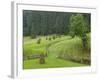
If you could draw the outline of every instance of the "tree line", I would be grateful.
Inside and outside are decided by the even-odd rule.
[[[71,20],[73,15],[77,15],[78,13],[64,12],[59,12],[43,11],[37,11],[27,10],[23,10],[23,35],[26,36],[32,36],[30,37],[34,38],[39,35],[45,35],[43,36],[53,34],[63,35],[66,35],[70,33],[70,31],[73,31],[71,30],[70,30],[73,24],[71,26],[71,22],[74,20]],[[82,15],[85,21],[84,23],[85,23],[87,28],[87,32],[90,32],[91,28],[90,30],[90,23],[91,25],[90,21],[91,15],[88,13],[81,13],[79,14],[83,14]],[[75,20],[78,21],[80,20]],[[74,25],[77,26],[79,25]]]

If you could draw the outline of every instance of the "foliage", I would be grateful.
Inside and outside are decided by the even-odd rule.
[[[70,31],[69,34],[73,39],[75,35],[73,31]]]
[[[79,36],[81,38],[83,45],[84,48],[86,48],[87,38],[86,34],[88,30],[88,29],[84,16],[81,14],[75,14],[77,15],[72,15],[70,19],[70,32],[72,37],[75,35]]]
[[[52,40],[51,36],[50,38],[49,36],[49,40]]]
[[[53,34],[52,39],[56,39],[56,36],[54,35]]]
[[[45,64],[45,58],[44,54],[40,54],[40,64]]]
[[[23,35],[26,36],[32,36],[33,34],[37,36],[38,35],[42,35],[57,34],[65,34],[65,33],[67,34],[69,29],[68,28],[69,21],[71,14],[69,13],[55,12],[38,11],[24,10],[23,13],[23,25],[24,23],[23,28]]]
[[[81,16],[82,14],[81,20],[82,22],[82,18],[84,18],[86,25],[88,29],[87,32],[90,32],[90,17],[91,15],[87,13],[83,13],[77,14],[79,13],[64,12],[55,12],[39,11],[23,10],[23,35],[26,36],[30,36],[32,38],[36,38],[36,36],[41,35],[39,36],[43,35],[41,36],[47,35],[45,36],[52,34],[58,34],[63,35],[67,34],[66,35],[68,34],[70,30],[69,29],[70,27],[69,26],[71,22],[70,17],[71,19],[71,17],[76,15],[76,18],[78,17],[77,16]],[[77,19],[73,18],[74,19],[77,21],[80,21],[80,19]],[[79,23],[81,22],[77,22]],[[78,26],[77,28],[79,28]]]
[[[82,14],[75,14],[77,15],[72,15],[70,19],[70,31],[74,33],[74,35],[76,35],[82,37],[83,33],[86,33],[87,32],[87,28],[86,23]]]
[[[32,34],[31,33],[31,37],[32,39],[36,38],[36,35]]]
[[[40,37],[37,41],[37,44],[40,44],[41,43],[41,39]]]

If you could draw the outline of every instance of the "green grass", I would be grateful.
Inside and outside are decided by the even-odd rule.
[[[88,51],[84,51],[82,47],[82,44],[80,38],[76,37],[73,39],[72,39],[61,41],[58,43],[51,46],[50,46],[49,50],[51,54],[52,53],[57,54],[57,55],[61,53],[65,53],[70,55],[73,56],[71,55],[76,56],[83,57],[84,56],[88,56],[89,54],[89,52]]]
[[[23,45],[24,49],[24,54],[26,55],[30,54],[28,55],[32,54],[37,53],[43,53],[44,52],[45,54],[46,46],[47,46],[51,44],[53,44],[60,41],[68,38],[69,37],[64,37],[60,38],[62,39],[58,38],[55,40],[46,40],[46,37],[41,37],[41,43],[39,44],[37,44],[38,37],[37,39],[30,39],[29,37],[25,37],[24,40],[24,47]]]
[[[44,64],[39,64],[39,59],[29,60],[24,61],[24,69],[30,69],[43,68],[50,68],[63,67],[72,67],[83,66],[87,66],[85,64],[75,63],[76,62],[67,61],[60,59],[55,59],[57,58],[54,59],[50,58],[46,58],[46,63]]]
[[[90,66],[86,64],[82,64],[80,63],[74,62],[67,60],[57,58],[60,54],[61,56],[66,55],[70,55],[72,57],[79,58],[77,59],[84,58],[89,58],[90,56],[89,52],[90,54],[90,52],[86,50],[82,50],[82,44],[80,38],[77,37],[73,38],[69,37],[71,36],[63,36],[63,34],[61,38],[57,38],[53,40],[54,39],[48,40],[46,40],[46,37],[52,37],[52,35],[50,36],[43,36],[39,37],[41,38],[41,42],[42,43],[38,44],[37,43],[38,38],[34,39],[32,39],[29,37],[24,37],[24,41],[23,45],[24,49],[23,48],[24,56],[25,56],[38,53],[45,53],[46,51],[46,47],[48,47],[48,57],[45,58],[45,62],[47,63],[43,64],[39,64],[39,59],[24,60],[23,63],[23,68],[26,69],[44,68],[48,68],[63,67],[75,67],[86,66]],[[88,37],[90,37],[90,34],[88,34]],[[90,40],[87,41],[90,42]]]

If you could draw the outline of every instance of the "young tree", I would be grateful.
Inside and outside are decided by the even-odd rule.
[[[83,47],[86,47],[87,39],[86,33],[88,30],[86,22],[83,15],[81,14],[73,14],[70,18],[70,33],[74,33],[71,35],[75,35],[80,37],[82,41]]]

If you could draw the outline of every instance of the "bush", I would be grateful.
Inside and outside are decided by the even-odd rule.
[[[51,40],[51,37],[49,37],[49,40]]]
[[[73,32],[70,32],[69,34],[73,39],[75,36]]]
[[[45,55],[44,54],[40,54],[40,58],[39,63],[41,64],[45,64]]]
[[[46,37],[46,40],[48,40],[48,37]]]
[[[59,38],[63,37],[59,34],[58,37]]]
[[[31,37],[32,39],[36,38],[36,35],[32,34]]]
[[[52,39],[55,39],[57,37],[53,36],[52,35]]]
[[[41,39],[40,37],[37,41],[37,44],[40,44],[41,43]]]

